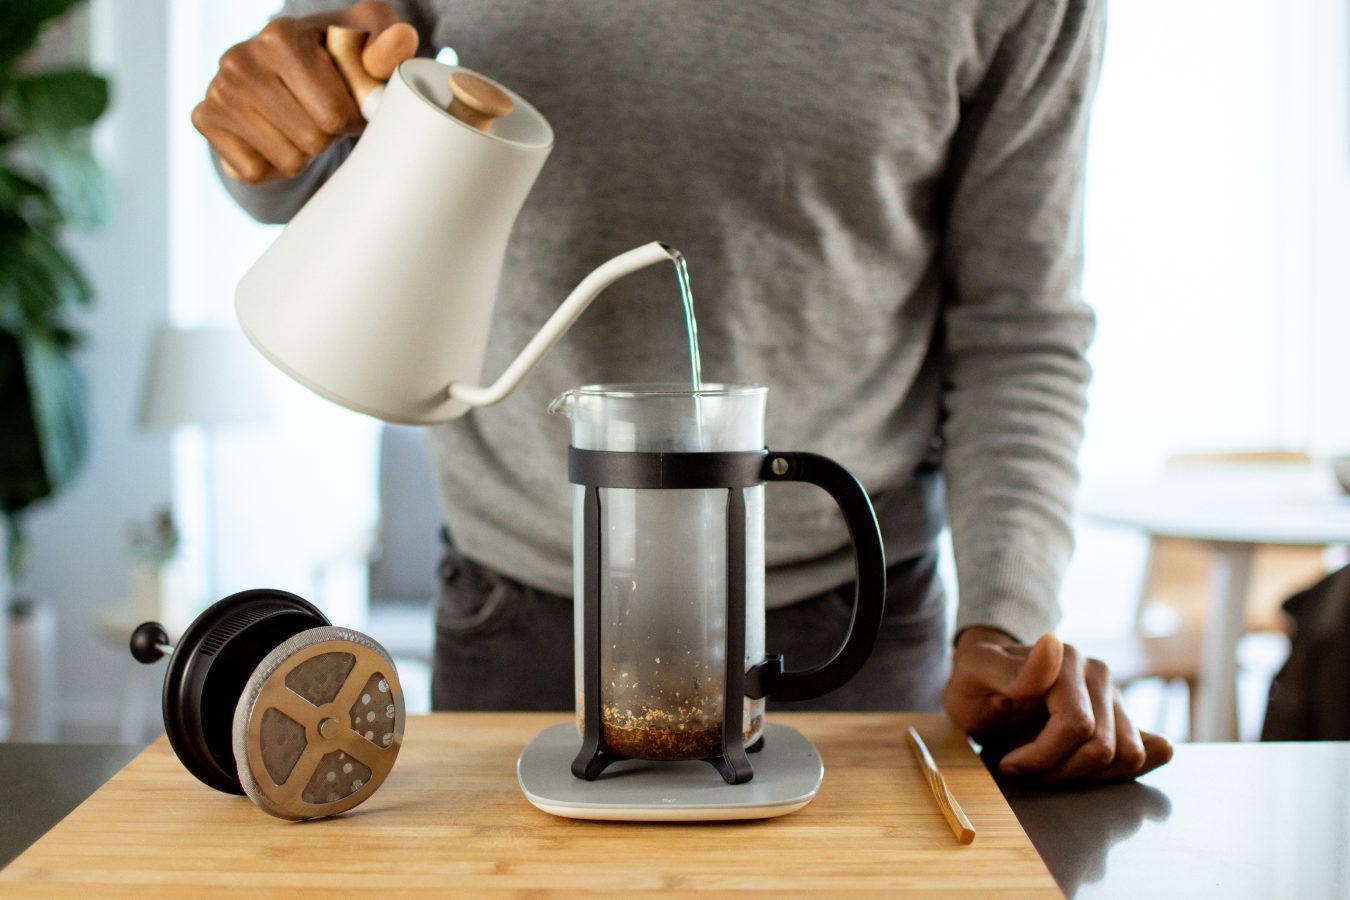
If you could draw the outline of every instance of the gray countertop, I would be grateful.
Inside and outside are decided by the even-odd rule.
[[[139,753],[141,748],[127,745],[0,743],[0,813],[0,867],[5,866],[76,807]]]
[[[1010,804],[1062,890],[1071,897],[1350,897],[1350,743],[1296,744],[1181,744],[1172,763],[1134,783],[1048,790],[1001,782]],[[0,744],[0,866],[7,864],[135,756],[139,748],[120,745]]]
[[[1132,783],[1039,791],[999,781],[1010,804],[1062,890],[1070,897],[1350,898],[1350,743],[1178,744],[1173,761]]]

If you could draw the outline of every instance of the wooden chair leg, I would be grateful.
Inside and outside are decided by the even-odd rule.
[[[1198,685],[1197,679],[1193,678],[1184,679],[1188,692],[1188,698],[1189,718],[1187,740],[1192,740],[1197,733],[1199,716]]]

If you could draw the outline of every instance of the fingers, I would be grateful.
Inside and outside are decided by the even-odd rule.
[[[1045,728],[1032,741],[1005,755],[999,769],[1007,774],[1017,774],[1045,784],[1078,783],[1131,780],[1171,760],[1172,745],[1163,737],[1138,730],[1128,718],[1119,690],[1113,685],[1108,667],[1098,660],[1082,658],[1074,648],[1066,646],[1061,678],[1045,697],[1049,716]]]
[[[230,177],[242,182],[254,184],[281,176],[265,159],[243,140],[224,130],[203,127],[198,124],[198,128],[221,158],[222,167]],[[198,117],[194,110],[194,123]]]
[[[1118,705],[1115,714],[1117,740],[1114,757],[1110,763],[1097,769],[1086,767],[1072,773],[1063,767],[1045,774],[1039,780],[1045,784],[1103,782],[1132,780],[1171,760],[1173,746],[1164,738],[1154,734],[1138,731],[1130,722],[1122,707]]]
[[[1046,718],[1043,695],[1056,680],[1062,657],[1062,646],[1057,638],[1042,639],[1033,647],[1013,643],[1007,635],[994,629],[973,627],[965,630],[958,639],[951,673],[943,698],[944,707],[954,723],[981,740],[1004,746],[1023,743],[1041,730]]]
[[[399,64],[415,55],[419,41],[417,31],[407,23],[397,22],[375,35],[367,42],[362,54],[362,64],[371,76],[382,81],[389,79]]]
[[[1009,753],[1000,764],[1000,770],[1007,774],[1039,774],[1050,770],[1068,757],[1096,733],[1096,720],[1092,698],[1085,682],[1084,660],[1073,647],[1062,645],[1062,661],[1057,680],[1045,695],[1045,706],[1049,716],[1045,726],[1033,741]]]
[[[957,640],[952,672],[942,699],[951,720],[984,743],[986,751],[1007,752],[999,761],[999,771],[1044,783],[1090,782],[1133,779],[1171,759],[1172,745],[1159,736],[1140,732],[1130,721],[1106,664],[1087,658],[1049,633],[1030,647],[1015,644],[1008,635],[996,629],[977,626],[964,630]]]
[[[1038,698],[1046,693],[1057,679],[1062,658],[1062,645],[1054,635],[1045,635],[1030,648],[1023,645],[982,642],[967,642],[959,645],[954,661],[953,679],[963,679],[969,690],[996,694],[1013,699]]]
[[[258,108],[265,105],[257,101],[262,95],[273,101],[271,105],[286,103],[283,94],[289,94],[303,110],[310,126],[332,139],[334,135],[359,133],[365,125],[356,104],[324,45],[325,30],[312,23],[277,18],[249,43],[251,53],[245,57],[252,67],[244,87],[250,95],[240,99]],[[275,109],[258,109],[265,114]]]
[[[1170,742],[1164,737],[1146,732],[1141,732],[1141,737],[1146,757],[1137,775],[1141,775],[1169,762],[1173,754],[1173,748]]]
[[[1112,776],[1118,769],[1129,777],[1136,773],[1143,759],[1142,745],[1136,735],[1132,743],[1128,732],[1122,733],[1117,725],[1122,718],[1128,725],[1128,719],[1119,705],[1117,691],[1111,680],[1107,667],[1096,659],[1087,659],[1083,666],[1084,680],[1091,702],[1094,721],[1094,730],[1091,736],[1064,758],[1062,762],[1046,771],[1041,779],[1047,783],[1097,780]]]
[[[366,0],[366,2],[358,2],[334,14],[330,14],[331,21],[365,31],[372,35],[376,35],[399,22],[398,14],[389,3]]]
[[[313,158],[323,153],[338,135],[360,133],[365,123],[351,94],[324,46],[326,22],[344,20],[377,36],[371,43],[370,56],[386,77],[398,63],[416,51],[417,34],[410,26],[400,24],[392,8],[384,3],[362,3],[336,14],[308,19],[275,18],[255,37],[231,48],[224,55],[203,101],[193,112],[192,122],[219,154],[229,174],[251,183],[299,173]]]
[[[245,133],[249,135],[249,141],[255,150],[263,156],[273,169],[285,177],[293,177],[303,170],[310,157],[299,149],[275,126],[266,117],[251,110],[245,110],[240,113],[239,121],[247,123]]]
[[[1145,766],[1147,755],[1142,734],[1131,721],[1125,711],[1119,690],[1114,690],[1114,716],[1116,724],[1116,749],[1112,777],[1131,778],[1146,771]],[[1170,759],[1170,745],[1168,747]]]
[[[193,110],[192,121],[232,169],[247,181],[256,181],[279,175],[295,175],[304,167],[311,155],[302,151],[275,126],[265,113],[259,112],[255,101],[249,100],[251,92],[246,86],[236,86],[228,90],[214,82],[208,87],[207,98]],[[331,138],[322,138],[324,148]]]
[[[276,131],[306,160],[323,153],[332,142],[334,133],[330,128],[344,129],[349,125],[342,114],[335,110],[319,111],[317,115],[303,107],[292,90],[288,88],[252,93],[249,109],[239,111],[245,115],[259,115],[268,127]]]
[[[1064,658],[1064,646],[1055,634],[1045,634],[1034,644],[1012,684],[1007,690],[1008,695],[1017,699],[1039,697],[1047,693],[1060,677]]]

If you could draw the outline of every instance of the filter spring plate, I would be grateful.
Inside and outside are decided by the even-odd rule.
[[[387,777],[401,746],[405,717],[403,694],[391,658],[376,641],[350,629],[323,627],[304,631],[277,647],[256,669],[236,708],[233,737],[240,781],[249,797],[262,809],[281,818],[298,820],[332,816],[352,808],[367,800]]]

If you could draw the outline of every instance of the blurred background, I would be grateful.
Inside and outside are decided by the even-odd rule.
[[[1138,724],[1176,738],[1258,736],[1270,681],[1291,645],[1277,603],[1345,561],[1347,499],[1338,495],[1328,462],[1350,445],[1350,5],[1343,0],[1133,0],[1112,4],[1089,156],[1086,294],[1099,316],[1075,556],[1064,590],[1064,636],[1103,656],[1117,671]],[[70,305],[69,321],[84,337],[72,357],[87,387],[87,459],[81,472],[20,512],[25,558],[0,589],[7,602],[0,736],[29,740],[144,742],[158,732],[159,667],[139,667],[127,654],[125,636],[146,617],[180,627],[209,602],[236,590],[270,584],[311,598],[333,621],[371,633],[395,652],[412,711],[425,710],[438,521],[430,468],[416,430],[386,426],[328,405],[263,366],[240,342],[231,309],[234,284],[276,233],[249,220],[223,193],[189,117],[227,47],[254,34],[279,5],[271,0],[227,3],[96,0],[57,20],[22,70],[87,65],[110,81],[110,101],[91,129],[73,132],[104,170],[106,209],[99,226],[60,228],[58,240],[85,274],[94,302]]]

